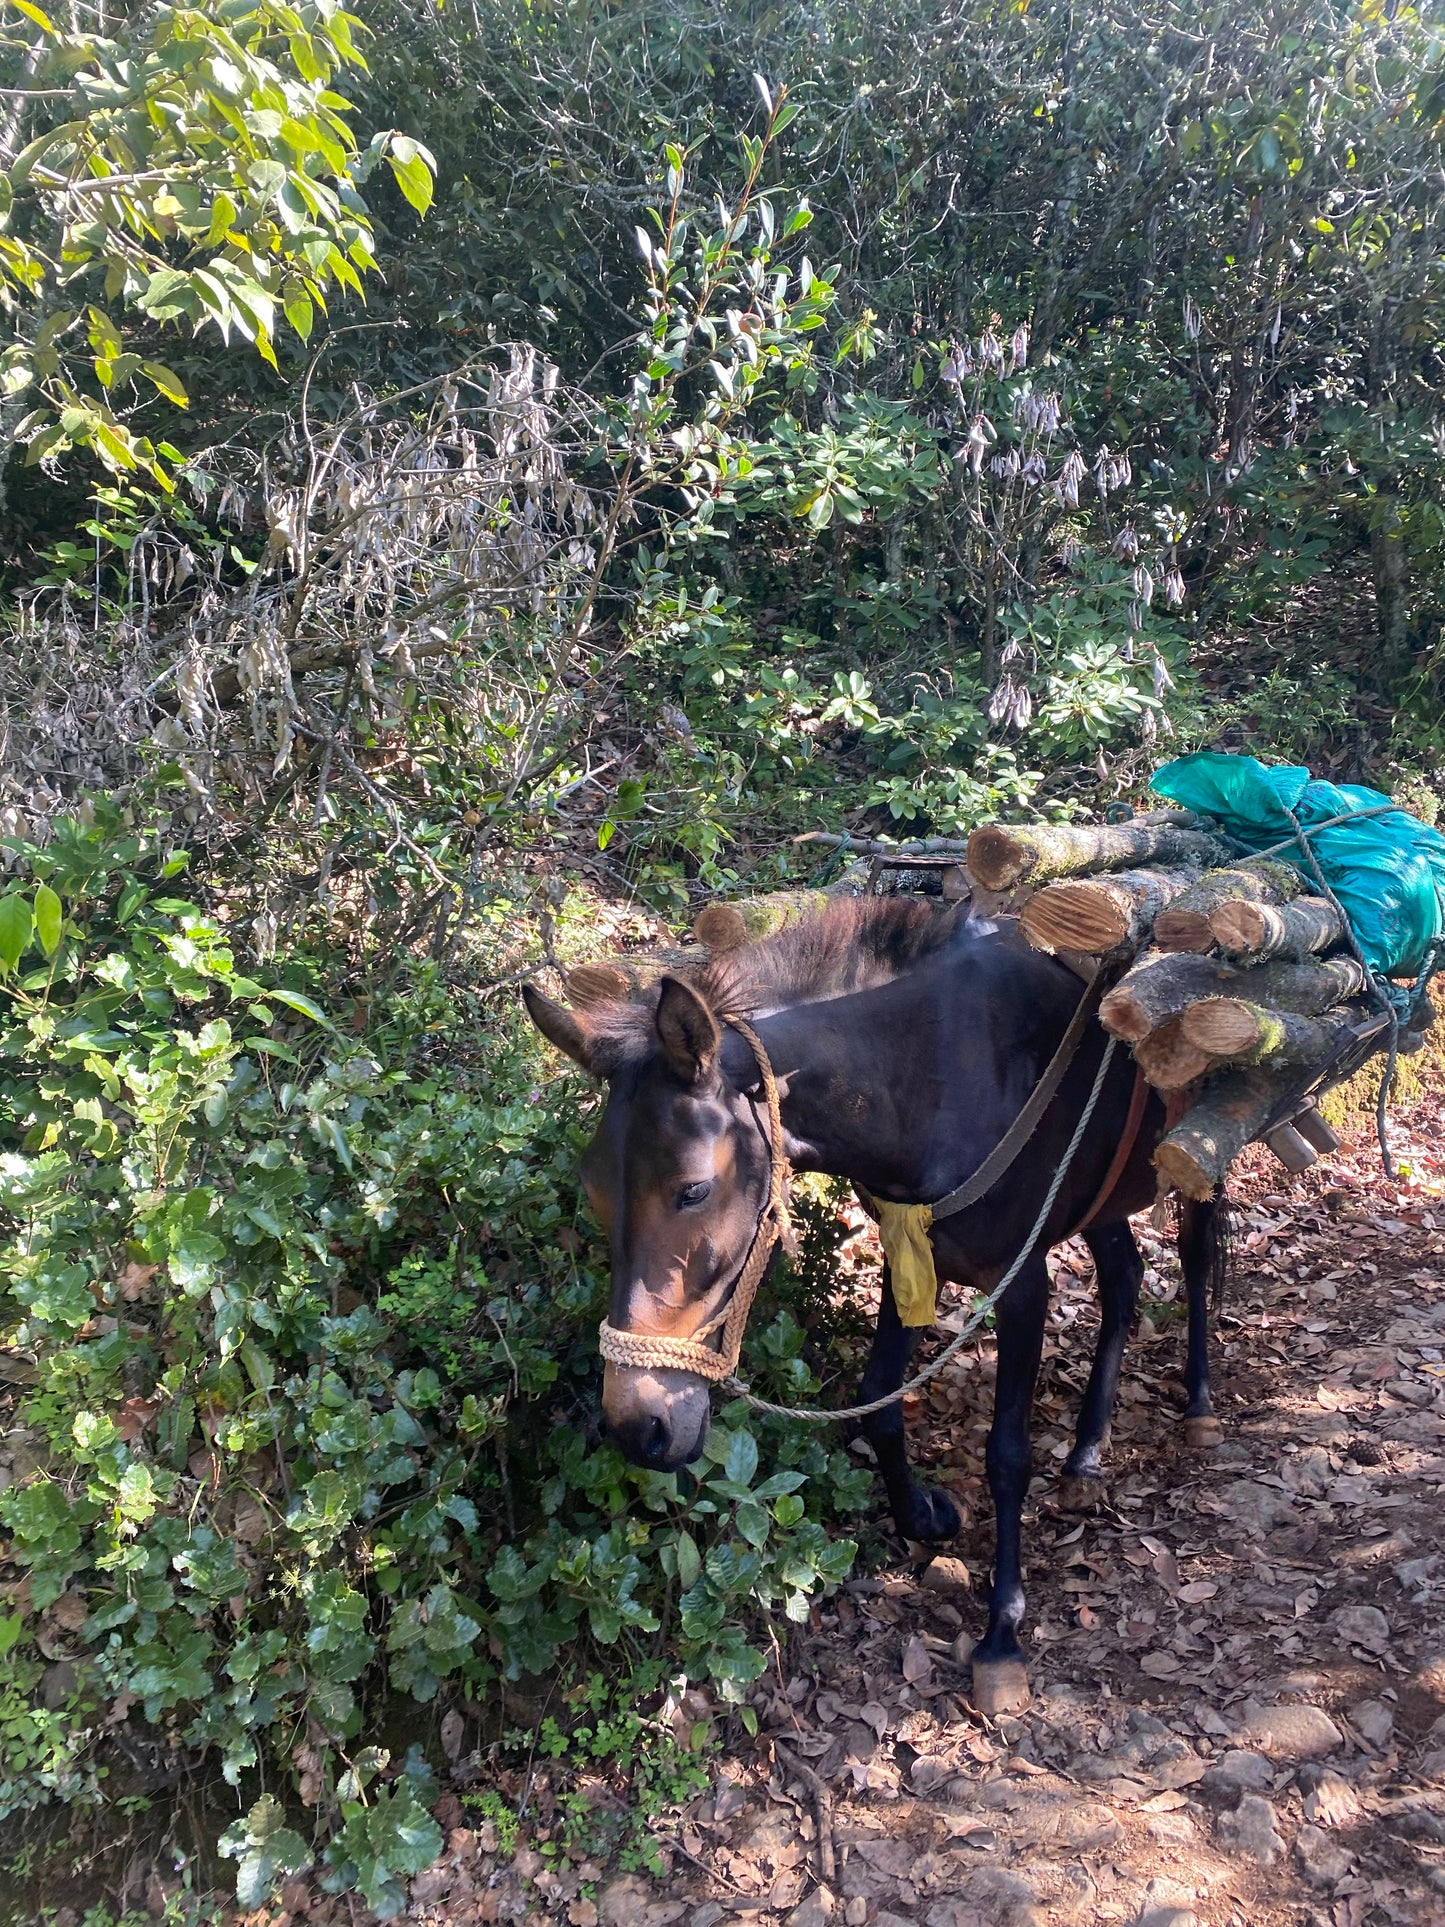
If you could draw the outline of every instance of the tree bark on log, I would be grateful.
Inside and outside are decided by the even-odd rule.
[[[801,890],[774,893],[732,903],[710,903],[700,912],[693,924],[693,937],[714,952],[730,951],[779,931],[825,909],[831,899],[824,890]]]
[[[1280,1009],[1300,1016],[1315,1016],[1365,989],[1365,975],[1353,958],[1339,957],[1301,963],[1279,962],[1243,968],[1219,959],[1184,953],[1150,954],[1135,965],[1101,1001],[1100,1022],[1114,1035],[1133,1045],[1206,999],[1216,1004],[1239,999],[1270,1009]]]
[[[1209,872],[1157,918],[1152,939],[1161,951],[1206,953],[1216,940],[1210,924],[1211,913],[1226,903],[1286,903],[1303,894],[1305,883],[1289,866],[1266,859],[1253,859],[1230,867]]]
[[[1159,912],[1192,885],[1198,876],[1196,871],[1163,869],[1123,872],[1082,881],[1051,883],[1036,893],[1022,909],[1020,926],[1034,947],[1050,952],[1062,949],[1096,957],[1144,940]]]
[[[1024,881],[1035,883],[1157,863],[1164,865],[1217,862],[1224,851],[1218,839],[1193,827],[1196,820],[1189,812],[1160,812],[1156,818],[1105,826],[1067,825],[983,826],[968,838],[966,861],[971,875],[987,889],[1006,890]]]
[[[1188,953],[1161,954],[1148,951],[1101,1001],[1100,1020],[1108,1032],[1135,1045],[1155,1030],[1177,1019],[1188,1006],[1204,998],[1217,996],[1232,979],[1232,972],[1218,960]]]
[[[1194,1200],[1210,1199],[1216,1185],[1223,1182],[1235,1158],[1259,1133],[1274,1106],[1286,1096],[1297,1072],[1280,1067],[1272,1072],[1261,1067],[1217,1072],[1180,1124],[1161,1141],[1154,1154],[1154,1164],[1162,1180]]]
[[[1207,1051],[1199,1049],[1185,1035],[1178,1019],[1165,1023],[1134,1046],[1133,1057],[1150,1085],[1161,1092],[1170,1092],[1186,1087],[1215,1068],[1218,1060]]]
[[[1331,1058],[1348,1033],[1369,1015],[1360,1005],[1330,1009],[1314,1017],[1272,1010],[1239,998],[1212,998],[1191,1007],[1180,1021],[1182,1034],[1196,1049],[1217,1059],[1254,1063],[1267,1059],[1289,1065],[1323,1064]]]
[[[1276,957],[1300,959],[1322,952],[1345,940],[1344,922],[1327,899],[1302,895],[1291,903],[1280,905],[1234,901],[1221,904],[1208,918],[1211,937],[1225,955],[1260,961]]]

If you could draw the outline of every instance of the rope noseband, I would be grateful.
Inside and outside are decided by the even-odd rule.
[[[744,1331],[758,1289],[778,1245],[790,1237],[788,1196],[792,1173],[785,1149],[777,1082],[763,1043],[750,1024],[737,1017],[728,1020],[750,1046],[762,1082],[768,1121],[764,1136],[768,1147],[770,1167],[769,1196],[758,1221],[748,1254],[724,1308],[688,1338],[621,1330],[604,1319],[600,1327],[599,1349],[605,1362],[624,1367],[684,1371],[715,1383],[731,1378],[738,1365]],[[718,1348],[707,1342],[718,1331],[722,1335]]]

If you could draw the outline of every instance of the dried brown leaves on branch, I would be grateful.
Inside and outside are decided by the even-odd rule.
[[[201,815],[225,778],[256,801],[310,754],[318,768],[318,815],[328,779],[352,754],[341,744],[343,711],[356,704],[375,726],[444,694],[453,753],[475,766],[484,788],[511,798],[578,712],[588,684],[587,642],[617,520],[607,467],[580,472],[600,444],[596,421],[532,347],[517,343],[459,371],[382,399],[354,387],[344,408],[322,418],[303,387],[299,408],[267,447],[225,446],[197,464],[187,479],[194,535],[178,534],[175,516],[141,525],[114,606],[94,599],[95,582],[40,589],[23,602],[14,642],[0,667],[0,802],[42,823],[85,789],[123,789],[147,763],[173,762]]]

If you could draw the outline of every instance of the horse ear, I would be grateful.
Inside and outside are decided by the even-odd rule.
[[[571,1011],[550,999],[529,983],[522,986],[523,1001],[530,1019],[543,1036],[587,1072],[593,1073],[593,1040]]]
[[[666,1055],[675,1071],[687,1081],[698,1084],[707,1080],[716,1069],[721,1043],[721,1031],[708,1005],[689,985],[671,976],[662,979],[656,1015],[656,1029]]]

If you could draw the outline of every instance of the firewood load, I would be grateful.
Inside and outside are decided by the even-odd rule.
[[[1033,887],[1018,909],[1020,928],[1034,946],[1076,965],[1116,958],[1122,970],[1099,1007],[1103,1027],[1131,1048],[1141,1073],[1180,1117],[1155,1154],[1162,1185],[1207,1199],[1245,1145],[1261,1137],[1291,1170],[1304,1169],[1333,1144],[1328,1128],[1308,1103],[1290,1111],[1291,1093],[1306,1090],[1335,1063],[1388,1032],[1336,906],[1311,892],[1297,870],[1264,856],[1233,863],[1227,846],[1182,813],[1161,814],[1095,831],[988,827],[975,833],[965,854],[968,871],[989,886],[1018,878]]]

